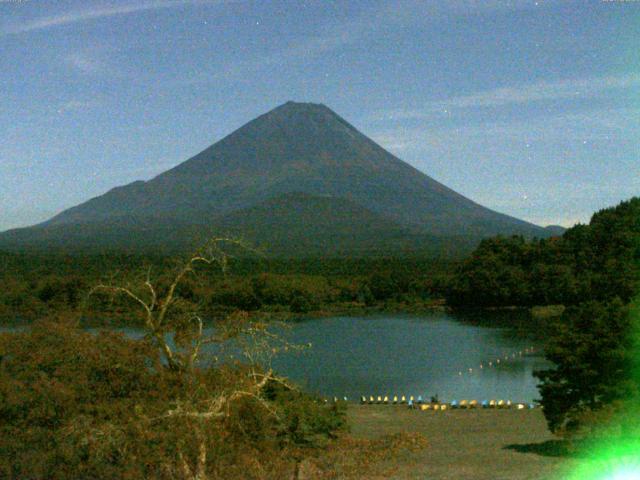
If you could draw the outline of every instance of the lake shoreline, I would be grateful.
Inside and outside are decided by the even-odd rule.
[[[327,318],[339,316],[347,317],[370,316],[381,314],[400,315],[427,313],[436,311],[447,312],[452,311],[451,307],[445,305],[442,299],[432,301],[409,304],[405,303],[390,303],[367,306],[362,304],[336,304],[305,312],[292,312],[286,307],[256,310],[248,312],[252,319],[270,321],[296,321]],[[83,327],[97,328],[130,327],[144,327],[144,320],[140,317],[139,319],[126,312],[119,312],[107,315],[101,319],[82,317],[80,311],[52,311],[53,316],[67,317],[72,318],[80,316],[80,321]],[[6,313],[0,318],[0,326],[6,326],[27,325],[41,318],[45,318],[46,314],[26,314],[17,311],[10,320]],[[207,324],[212,323],[214,318],[223,318],[240,310],[234,309],[215,309],[204,312],[203,318]]]
[[[334,317],[338,316],[349,317],[365,317],[385,314],[392,315],[417,315],[436,312],[449,313],[492,312],[528,312],[535,320],[545,320],[555,318],[561,315],[565,307],[561,305],[533,306],[471,307],[456,307],[447,305],[443,298],[429,301],[408,303],[402,302],[390,302],[370,306],[359,304],[348,303],[331,305],[306,312],[292,312],[287,307],[257,310],[248,312],[252,319],[267,321],[301,321]],[[144,320],[123,312],[112,313],[100,319],[83,316],[77,311],[54,311],[50,315],[71,318],[80,316],[80,322],[83,327],[90,328],[101,328],[144,327]],[[0,319],[0,326],[6,327],[25,326],[42,318],[47,318],[46,314],[25,314],[17,311],[10,319],[5,312]],[[218,309],[207,312],[202,316],[207,324],[213,323],[213,318],[222,318],[239,310],[225,309]]]

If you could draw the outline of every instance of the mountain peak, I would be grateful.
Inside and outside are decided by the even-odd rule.
[[[326,110],[330,110],[327,106],[321,103],[303,102],[299,102],[290,100],[273,109],[276,110],[281,109],[301,111]]]
[[[347,123],[341,117],[328,107],[321,103],[287,101],[258,118],[258,119],[271,118],[276,118],[279,120],[292,122],[307,121],[312,119],[328,121],[331,119],[340,121],[342,123]]]

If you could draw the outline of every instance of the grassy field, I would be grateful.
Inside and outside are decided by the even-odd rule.
[[[370,439],[402,432],[419,433],[425,437],[428,446],[413,451],[398,461],[392,478],[404,479],[455,480],[488,480],[511,479],[516,480],[563,479],[563,469],[570,468],[572,460],[558,455],[558,444],[548,430],[541,410],[451,410],[440,412],[411,410],[404,406],[376,405],[349,405],[348,414],[352,437]],[[367,478],[389,478],[373,474]]]

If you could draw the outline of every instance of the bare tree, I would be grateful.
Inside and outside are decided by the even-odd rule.
[[[271,382],[277,382],[289,388],[293,388],[282,378],[276,375],[271,366],[271,359],[281,351],[298,350],[304,347],[288,343],[281,335],[271,331],[265,322],[251,320],[246,312],[237,312],[217,322],[213,328],[205,329],[201,314],[189,304],[186,308],[176,291],[187,276],[196,274],[196,265],[217,266],[226,276],[230,255],[225,248],[232,246],[251,250],[243,241],[222,237],[212,239],[179,267],[171,279],[167,288],[163,289],[151,279],[151,270],[147,271],[146,278],[138,284],[119,285],[102,283],[91,289],[90,296],[100,291],[123,296],[138,304],[144,313],[144,326],[146,337],[160,352],[167,368],[184,379],[191,388],[180,398],[176,398],[165,412],[152,418],[144,417],[144,421],[153,422],[184,420],[193,425],[193,434],[198,444],[197,458],[190,460],[179,450],[175,474],[187,479],[203,480],[207,477],[208,451],[206,433],[208,423],[218,421],[228,416],[233,404],[241,399],[250,397],[260,405],[266,415],[278,417],[277,411],[263,395],[265,387]],[[232,339],[236,350],[245,358],[247,370],[236,384],[212,391],[202,385],[197,374],[198,365],[202,358],[205,345],[216,344],[218,354]],[[220,354],[207,359],[209,368],[219,367],[224,360]]]

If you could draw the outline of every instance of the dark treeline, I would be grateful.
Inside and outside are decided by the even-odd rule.
[[[449,305],[468,306],[498,306],[513,305],[524,306],[558,304],[574,305],[586,300],[605,301],[618,297],[626,304],[632,297],[638,284],[640,253],[638,249],[638,236],[640,232],[640,198],[635,198],[618,205],[595,213],[589,225],[578,225],[566,231],[563,236],[540,240],[527,241],[521,237],[500,237],[484,240],[468,259],[459,266],[448,287],[446,297]]]
[[[226,312],[234,310],[301,313],[316,311],[333,311],[367,307],[410,308],[442,298],[454,263],[421,258],[315,259],[288,260],[256,257],[230,259],[226,274],[219,269],[204,269],[196,275],[190,276],[181,284],[179,294],[187,300],[198,299],[201,308],[210,313]],[[21,318],[32,319],[56,311],[80,310],[95,316],[121,316],[130,305],[122,300],[106,298],[96,295],[87,301],[87,293],[95,284],[135,281],[148,272],[155,279],[168,278],[181,259],[177,257],[110,253],[101,255],[49,255],[0,253],[0,262],[3,266],[0,276],[3,288],[0,292],[0,317],[7,319]]]

